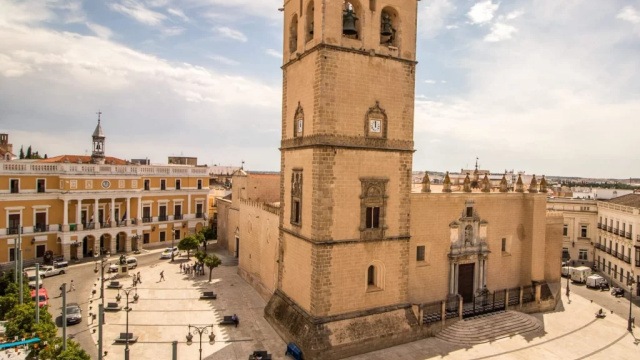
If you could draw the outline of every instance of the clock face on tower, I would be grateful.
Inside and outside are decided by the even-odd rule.
[[[371,120],[370,121],[370,132],[375,133],[380,133],[381,131],[381,120],[373,119]]]

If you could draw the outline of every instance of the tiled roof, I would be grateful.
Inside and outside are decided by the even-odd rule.
[[[610,203],[627,206],[640,208],[640,194],[630,194],[618,197],[617,197],[607,201],[609,203]]]
[[[46,163],[79,163],[79,161],[84,164],[91,164],[91,156],[83,155],[85,156],[79,155],[62,155],[46,159],[39,160],[39,162]],[[127,161],[120,159],[112,157],[105,157],[105,164],[110,164],[121,165],[126,165]]]

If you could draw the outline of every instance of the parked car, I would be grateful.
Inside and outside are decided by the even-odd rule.
[[[173,253],[174,258],[175,257],[178,256],[179,252],[178,248],[176,247],[172,247],[174,248],[169,247],[164,250],[161,255],[161,259],[171,258]]]
[[[41,288],[38,292],[39,300],[38,302],[40,307],[48,305],[48,294],[46,290],[47,289]],[[31,296],[32,300],[36,301],[36,292],[34,288],[32,291],[31,289]]]
[[[28,285],[30,289],[35,289],[36,287],[36,273],[35,268],[29,268],[24,271],[24,276],[25,276],[29,279]],[[40,273],[40,278],[41,280],[38,287],[42,288],[43,285],[42,280],[45,276],[43,272],[41,270]]]
[[[573,268],[573,267],[568,266],[564,266],[562,267],[561,276],[565,277],[569,277]]]
[[[40,270],[44,277],[49,277],[51,276],[65,274],[65,268],[56,268],[53,266],[43,266]]]
[[[591,270],[589,267],[583,266],[579,266],[581,267],[576,267],[571,269],[570,273],[571,279],[573,282],[580,283],[586,283],[587,279],[591,274]]]
[[[67,325],[76,324],[82,322],[82,314],[81,309],[77,303],[68,303],[66,309],[66,321]]]

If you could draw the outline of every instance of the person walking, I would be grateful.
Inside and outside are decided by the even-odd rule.
[[[69,292],[77,290],[75,289],[75,285],[72,279],[70,283],[70,288]]]
[[[132,277],[133,285],[131,286],[135,287],[137,283],[137,279],[136,274],[133,274],[133,279]]]
[[[183,265],[181,262],[180,267],[180,271],[182,274],[183,270]]]
[[[160,278],[159,282],[161,281],[165,281],[164,274],[164,270],[162,270],[160,274]]]
[[[137,273],[137,282],[140,284],[142,284],[141,280],[141,276],[139,270]]]

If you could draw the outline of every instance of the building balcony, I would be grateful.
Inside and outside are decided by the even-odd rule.
[[[52,231],[48,228],[50,227],[46,224],[36,224],[33,228],[33,232],[45,232]]]
[[[183,215],[181,214],[177,214],[173,216],[173,219],[176,220],[181,220],[183,219]]]
[[[626,232],[626,236],[625,234],[626,239],[627,239],[631,240],[632,236],[630,232]]]
[[[617,258],[621,260],[623,260],[624,256],[625,255],[621,252],[618,252],[617,254]]]
[[[631,261],[629,256],[624,256],[623,259],[623,261],[629,264],[631,264]]]
[[[636,267],[640,267],[640,259],[636,259],[635,265]]]
[[[130,220],[132,226],[133,225],[138,225],[139,223],[138,219],[136,218],[134,218]]]
[[[204,213],[200,212],[197,212],[196,214],[196,218],[198,218],[199,219],[204,217]]]
[[[100,227],[103,228],[110,228],[111,226],[111,222],[100,222]]]
[[[169,220],[167,215],[162,215],[158,216],[158,221],[167,221]]]
[[[83,229],[88,230],[94,230],[96,228],[95,223],[91,222],[92,223],[83,223]]]
[[[598,229],[602,229],[602,224],[600,223],[598,223],[597,226]]]
[[[606,248],[606,252],[609,254],[611,254],[612,253],[611,248]]]
[[[605,244],[601,244],[597,243],[596,245],[595,243],[595,247],[600,250],[603,251],[607,250],[606,249],[604,245]]]
[[[23,233],[23,227],[19,226],[12,226],[14,227],[10,227],[6,228],[6,234],[9,235],[16,235],[20,232],[21,233]]]
[[[142,220],[143,223],[149,223],[153,221],[153,218],[151,217],[143,217]]]
[[[608,232],[612,232],[612,226],[608,226],[607,229]]]
[[[640,235],[637,235],[637,242],[640,242]]]
[[[613,233],[616,235],[618,235],[619,231],[618,229],[613,229]]]

